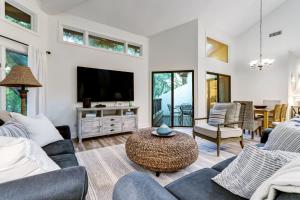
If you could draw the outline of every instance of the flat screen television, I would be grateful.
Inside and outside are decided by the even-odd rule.
[[[130,72],[126,72],[109,70],[100,69],[83,67],[77,66],[77,101],[82,102],[84,98],[90,98],[92,102],[99,102],[120,101],[134,101],[134,73]]]

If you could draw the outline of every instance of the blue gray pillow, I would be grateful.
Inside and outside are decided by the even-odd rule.
[[[226,109],[222,109],[218,110],[214,109],[212,109],[211,108],[209,117],[208,122],[208,124],[212,126],[217,126],[219,124],[224,124],[225,120],[226,113]]]
[[[1,126],[0,127],[0,136],[15,137],[21,137],[25,138],[30,139],[30,134],[25,127],[25,126],[18,122],[13,120],[7,122]]]

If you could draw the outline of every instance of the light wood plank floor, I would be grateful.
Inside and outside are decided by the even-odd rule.
[[[121,144],[125,143],[128,137],[130,137],[131,133],[126,133],[128,134],[121,134],[109,136],[105,136],[88,139],[83,140],[81,144],[77,141],[79,140],[74,140],[75,151],[78,152],[94,149]],[[241,150],[240,144],[238,143],[229,143],[221,146],[221,150],[238,155]],[[253,140],[250,135],[246,133],[245,135],[244,133],[244,144],[247,145],[247,144],[254,145],[258,143],[260,139],[257,135]],[[208,141],[204,140],[206,142],[202,145],[205,145],[205,148],[213,149],[217,149],[215,144]],[[176,130],[192,135],[192,128],[176,128]],[[200,137],[196,139],[199,141]]]

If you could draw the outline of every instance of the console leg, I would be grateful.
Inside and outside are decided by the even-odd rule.
[[[156,172],[156,177],[159,177],[160,176],[160,172]]]

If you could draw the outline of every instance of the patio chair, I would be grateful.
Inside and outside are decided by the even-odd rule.
[[[174,107],[173,112],[174,119],[175,119],[177,118],[180,125],[181,125],[183,120],[182,117],[182,112],[179,106],[175,106],[177,107]],[[172,113],[172,106],[169,104],[167,104],[169,112],[170,112],[170,116]]]
[[[188,119],[192,119],[193,111],[193,106],[190,104],[185,103],[180,105],[180,109],[182,114],[182,125],[185,125],[183,124],[184,122],[184,117],[186,116],[190,118]],[[189,121],[192,123],[192,120]]]
[[[224,143],[235,142],[239,142],[243,149],[243,131],[241,127],[243,127],[243,121],[239,121],[239,115],[244,116],[244,111],[240,112],[241,104],[239,103],[216,103],[212,109],[219,110],[226,109],[225,124],[217,124],[217,126],[213,126],[208,124],[209,123],[204,123],[196,124],[196,120],[206,120],[209,118],[195,118],[195,124],[193,130],[193,139],[197,136],[204,139],[208,140],[217,144],[217,156],[221,155],[220,154],[220,145]],[[244,117],[240,118],[244,120]]]
[[[259,132],[260,137],[262,133],[262,125],[263,119],[261,118],[256,118],[254,113],[254,109],[253,102],[251,101],[234,101],[234,103],[240,103],[241,105],[241,110],[242,114],[244,111],[244,116],[240,115],[239,117],[239,121],[243,121],[243,125],[242,128],[243,130],[247,130],[251,132],[251,137],[253,140],[254,136],[254,132],[260,131]]]

